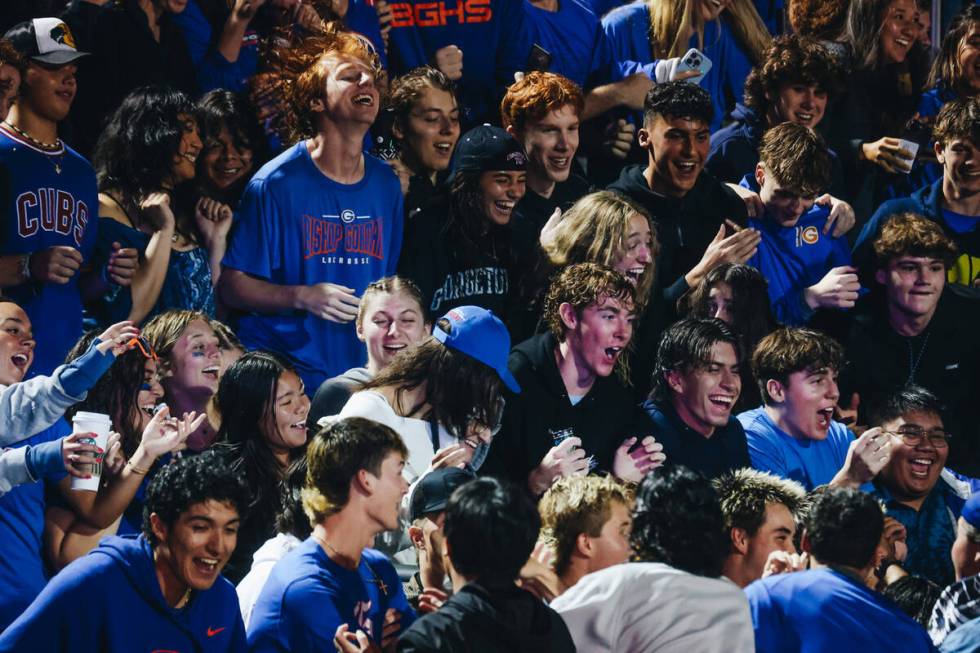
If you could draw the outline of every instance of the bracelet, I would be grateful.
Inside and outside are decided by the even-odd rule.
[[[149,468],[141,468],[132,463],[131,461],[127,461],[126,465],[134,474],[141,475],[146,475],[150,471]]]
[[[19,267],[19,271],[22,278],[24,282],[30,281],[32,277],[31,273],[30,264],[32,253],[27,253],[20,261]]]

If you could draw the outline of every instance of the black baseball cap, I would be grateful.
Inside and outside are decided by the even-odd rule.
[[[57,66],[65,65],[90,54],[76,50],[74,38],[67,24],[58,18],[46,17],[35,19],[17,24],[5,33],[3,38],[9,40],[17,51],[26,58],[40,63]]]
[[[444,510],[452,493],[455,489],[476,478],[475,472],[455,467],[437,469],[423,476],[416,485],[413,491],[410,502],[410,520],[413,521],[425,515]]]
[[[454,171],[474,171],[481,172],[501,170],[512,171],[522,171],[526,169],[527,161],[525,152],[521,144],[502,128],[485,124],[472,129],[462,136],[456,147]]]

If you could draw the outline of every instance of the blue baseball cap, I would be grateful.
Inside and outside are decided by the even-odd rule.
[[[433,336],[440,342],[451,348],[471,357],[495,370],[503,383],[514,393],[521,393],[521,388],[509,370],[507,364],[510,348],[510,337],[506,327],[491,311],[477,306],[462,306],[451,310],[441,318],[449,322],[448,331],[441,328],[438,320],[433,330]]]
[[[980,529],[980,493],[974,493],[966,502],[961,513],[962,518],[968,523],[975,528]]]

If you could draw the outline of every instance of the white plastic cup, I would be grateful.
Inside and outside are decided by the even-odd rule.
[[[913,163],[914,164],[919,147],[919,144],[915,142],[903,139],[899,139],[900,147],[909,151],[912,155],[912,159],[906,159],[910,169],[901,171],[905,174],[910,174]]]
[[[73,433],[88,433],[95,434],[95,438],[88,438],[87,442],[95,445],[105,451],[109,433],[111,429],[111,418],[105,414],[86,412],[77,412],[73,418]],[[88,465],[79,465],[80,470],[90,473],[92,478],[71,477],[71,490],[98,491],[102,469],[102,463]]]

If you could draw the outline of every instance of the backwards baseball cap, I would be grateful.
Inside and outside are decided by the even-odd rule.
[[[507,367],[507,362],[510,349],[510,336],[504,323],[490,311],[476,306],[462,306],[451,310],[436,322],[432,335],[440,342],[453,349],[471,357],[495,370],[501,380],[512,392],[521,393],[521,388]],[[438,323],[444,319],[450,323],[444,330]]]
[[[58,66],[67,64],[89,54],[76,49],[73,36],[68,26],[59,18],[47,17],[35,19],[17,24],[4,34],[4,38],[10,41],[16,50],[25,57],[37,62]]]
[[[528,162],[522,145],[502,128],[485,124],[472,129],[462,136],[456,147],[454,171],[475,171],[480,172],[501,170],[512,171],[524,171]]]
[[[414,521],[422,516],[444,510],[452,493],[455,489],[476,478],[476,474],[471,470],[454,467],[436,469],[421,478],[414,488],[410,501],[410,520]]]
[[[980,493],[975,492],[966,502],[961,512],[962,518],[969,524],[976,529],[980,529]]]

